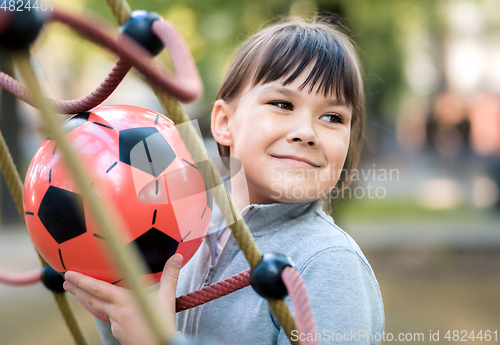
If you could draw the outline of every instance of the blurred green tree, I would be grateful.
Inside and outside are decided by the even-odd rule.
[[[409,0],[380,0],[376,1],[350,0],[280,0],[266,1],[262,0],[242,1],[212,0],[173,0],[166,2],[159,0],[149,1],[129,0],[132,9],[143,9],[157,12],[175,24],[187,42],[199,67],[205,87],[204,101],[209,102],[214,98],[229,60],[237,45],[264,25],[289,14],[293,10],[294,14],[311,15],[311,9],[331,17],[333,13],[347,29],[349,34],[357,45],[365,72],[367,107],[369,116],[379,120],[394,120],[400,94],[405,91],[403,68],[404,54],[402,45],[404,38],[404,27],[418,13],[423,20],[421,25],[431,25],[436,17],[436,7],[439,1],[425,0],[416,2]],[[105,0],[85,0],[85,8],[114,21]]]

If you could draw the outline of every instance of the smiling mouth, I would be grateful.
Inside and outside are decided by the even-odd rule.
[[[273,158],[281,161],[287,164],[296,166],[300,167],[313,168],[318,168],[318,166],[313,165],[307,162],[306,162],[289,157],[282,157],[270,156]]]

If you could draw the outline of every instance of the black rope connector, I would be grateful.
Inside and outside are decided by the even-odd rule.
[[[0,9],[1,15],[6,20],[2,20],[7,27],[0,30],[0,47],[3,48],[13,50],[25,49],[36,40],[44,24],[48,18],[48,12],[40,9],[31,8],[28,10],[27,6],[31,6],[34,1],[26,0],[17,0],[14,5],[10,5],[8,0],[5,8]]]
[[[255,268],[251,270],[250,277],[250,282],[255,291],[262,297],[268,300],[282,299],[288,295],[287,290],[281,276],[283,269],[288,266],[294,267],[293,263],[289,257],[281,254],[267,253],[262,258]]]
[[[119,29],[120,33],[125,33],[155,56],[160,53],[164,46],[160,39],[152,32],[152,22],[162,17],[156,13],[143,10],[136,10],[131,13],[130,17]]]
[[[54,292],[64,292],[63,284],[65,280],[63,276],[58,272],[54,270],[51,266],[47,265],[42,268],[41,275],[41,280],[45,287],[50,290]]]

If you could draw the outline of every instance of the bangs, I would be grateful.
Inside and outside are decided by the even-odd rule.
[[[259,58],[255,59],[253,68],[254,72],[253,86],[262,83],[267,83],[283,79],[283,85],[291,84],[309,65],[313,64],[311,71],[300,87],[301,90],[308,86],[308,93],[316,89],[317,93],[322,92],[326,98],[335,95],[337,99],[343,100],[351,105],[356,104],[356,90],[359,85],[354,85],[358,75],[357,68],[353,63],[348,51],[330,34],[326,34],[323,30],[315,28],[313,30],[299,26],[284,28],[268,41]]]

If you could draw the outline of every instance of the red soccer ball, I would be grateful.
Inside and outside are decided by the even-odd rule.
[[[113,204],[125,223],[127,229],[121,229],[128,245],[137,245],[150,269],[151,283],[158,282],[165,263],[174,253],[182,253],[185,263],[193,256],[205,236],[211,216],[212,200],[201,175],[172,121],[159,114],[139,107],[121,105],[100,107],[91,111],[73,116],[63,124],[67,139],[92,177],[92,188],[108,202]],[[54,141],[50,137],[42,143],[32,160],[25,179],[23,200],[27,229],[37,250],[52,268],[61,273],[72,270],[112,283],[117,283],[122,280],[106,248],[106,239],[97,228],[86,203],[75,184]]]

